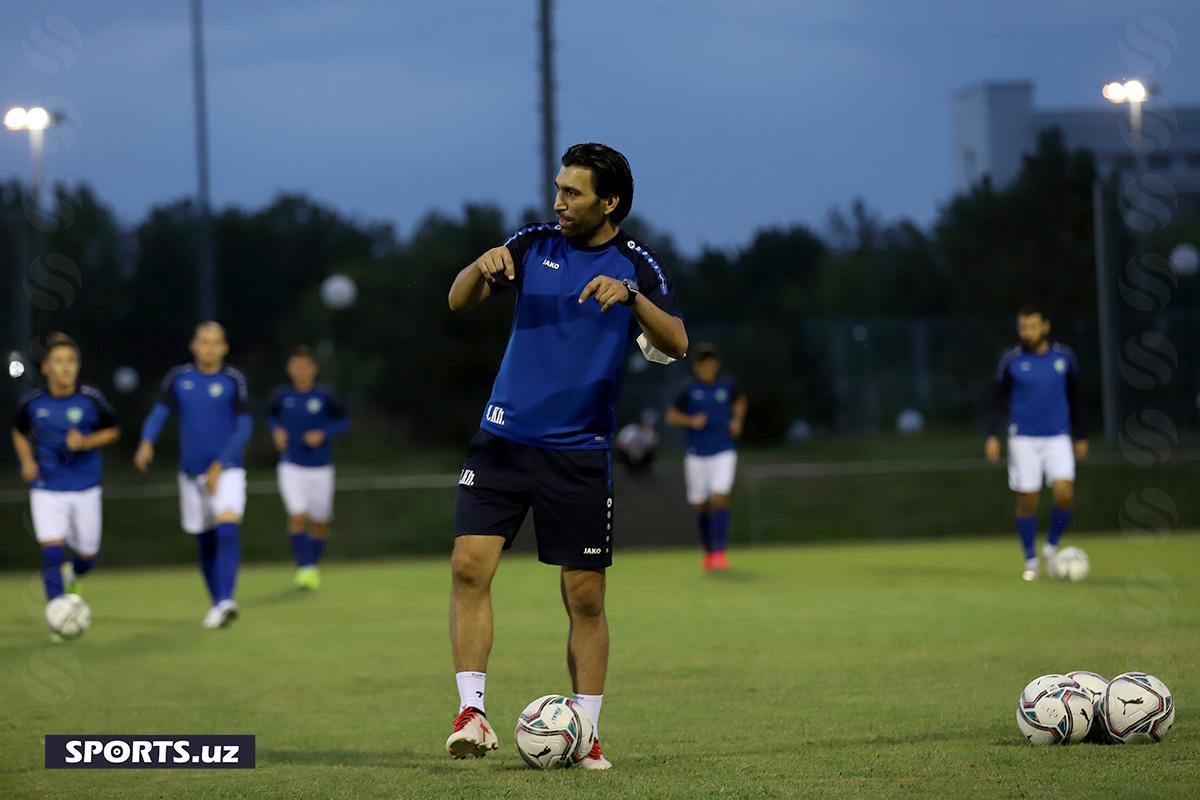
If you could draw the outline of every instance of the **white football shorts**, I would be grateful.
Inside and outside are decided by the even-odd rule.
[[[244,514],[246,502],[246,474],[243,468],[225,468],[218,480],[215,493],[210,495],[207,489],[204,474],[192,478],[181,472],[178,477],[180,499],[181,527],[186,533],[197,534],[216,528],[218,515],[232,514],[240,520]]]
[[[1048,486],[1059,480],[1075,480],[1075,460],[1072,440],[1068,434],[1053,436],[1013,436],[1008,439],[1008,455],[1007,459],[1010,490],[1020,493],[1036,493],[1041,491],[1043,485]]]
[[[286,511],[289,516],[304,514],[313,522],[324,523],[332,520],[334,495],[335,469],[333,465],[307,467],[281,461],[277,467],[278,485]]]
[[[31,514],[35,535],[39,543],[63,539],[76,553],[89,556],[99,552],[101,540],[102,514],[102,494],[100,485],[81,491],[54,491],[34,488],[30,493]]]
[[[687,499],[690,505],[698,505],[706,502],[714,495],[729,495],[734,482],[737,463],[737,454],[735,450],[728,450],[723,452],[706,456],[685,454],[684,470]]]

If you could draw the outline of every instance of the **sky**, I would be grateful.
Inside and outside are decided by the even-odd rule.
[[[1155,81],[1172,105],[1200,105],[1200,4],[1191,0],[612,0],[556,0],[558,151],[574,141],[599,140],[626,152],[636,174],[635,211],[692,253],[703,246],[736,247],[764,226],[801,223],[823,230],[830,209],[861,196],[876,213],[928,225],[952,193],[950,97],[959,88],[987,80],[1032,79],[1038,106],[1102,107],[1101,84],[1130,75],[1130,45],[1158,52]],[[380,0],[207,0],[205,10],[212,199],[215,206],[261,207],[281,192],[302,192],[360,220],[391,223],[404,235],[432,210],[454,213],[466,202],[495,202],[512,214],[541,203],[537,0],[440,0],[434,4]],[[135,223],[153,206],[191,195],[196,185],[188,0],[6,0],[0,39],[0,106],[43,104],[67,115],[47,140],[46,175],[53,180],[89,183],[125,223]],[[0,179],[29,179],[29,153],[25,136],[0,129]],[[1164,22],[1179,47],[1145,36]]]

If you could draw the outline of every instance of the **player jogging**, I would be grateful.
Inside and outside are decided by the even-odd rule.
[[[686,353],[688,339],[668,272],[650,249],[618,229],[632,206],[633,180],[626,157],[608,146],[590,143],[567,148],[556,181],[555,211],[559,223],[527,226],[459,272],[448,294],[451,310],[465,310],[509,287],[516,289],[514,319],[507,347],[477,434],[473,437],[459,482],[455,510],[456,541],[452,558],[451,638],[461,707],[445,746],[453,757],[482,756],[499,746],[484,706],[486,671],[493,633],[490,586],[503,549],[508,549],[528,511],[533,510],[539,561],[560,567],[560,591],[569,619],[567,664],[576,700],[598,727],[610,644],[604,607],[605,571],[612,561],[614,508],[610,443],[620,373],[634,332],[640,327],[651,347],[676,359]],[[579,766],[593,770],[612,767],[601,751],[598,733],[596,744]]]
[[[242,372],[223,363],[229,348],[224,327],[212,321],[197,325],[190,347],[195,362],[172,368],[163,379],[158,399],[143,425],[134,464],[145,473],[154,457],[154,444],[171,412],[179,416],[180,470],[178,477],[182,530],[197,537],[200,568],[213,603],[203,622],[204,628],[220,628],[236,618],[239,610],[233,598],[240,558],[239,529],[246,502],[246,477],[241,454],[252,430],[252,418],[247,408],[248,389]]]
[[[1020,310],[1016,319],[1020,344],[1004,353],[995,372],[992,409],[984,454],[991,463],[998,463],[1002,454],[998,434],[1006,403],[1009,407],[1008,442],[1009,487],[1016,495],[1016,525],[1023,545],[1025,562],[1022,579],[1033,582],[1039,575],[1039,566],[1036,551],[1038,499],[1044,483],[1052,489],[1054,503],[1043,557],[1049,569],[1061,538],[1071,519],[1076,459],[1083,460],[1089,451],[1079,399],[1077,361],[1072,349],[1050,340],[1050,321],[1044,312],[1029,305]]]
[[[288,518],[288,536],[297,566],[294,582],[298,588],[310,590],[319,588],[320,580],[317,565],[323,552],[333,511],[335,471],[332,461],[330,440],[347,429],[349,421],[341,401],[331,387],[316,383],[319,367],[310,348],[300,345],[293,350],[286,367],[290,382],[274,389],[270,396],[268,421],[275,445],[282,455],[277,466],[278,485]]]
[[[668,425],[687,428],[687,451],[685,457],[685,483],[688,503],[695,509],[700,539],[705,551],[703,570],[728,570],[727,543],[730,522],[729,497],[734,482],[737,463],[735,441],[741,434],[748,408],[748,400],[734,381],[720,377],[721,360],[713,344],[701,344],[694,349],[692,367],[695,380],[686,385],[667,414]]]
[[[21,398],[11,434],[23,478],[30,486],[30,507],[35,536],[42,548],[43,582],[48,602],[65,592],[80,594],[82,576],[91,570],[101,545],[102,512],[101,487],[102,459],[98,449],[118,440],[117,413],[98,389],[78,383],[81,361],[78,346],[67,334],[57,333],[49,335],[41,368],[47,384],[46,391],[37,390]],[[67,559],[66,547],[73,551],[73,558]]]

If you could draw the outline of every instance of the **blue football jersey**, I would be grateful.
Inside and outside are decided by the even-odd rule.
[[[332,464],[332,452],[330,439],[346,430],[349,422],[344,406],[334,389],[318,383],[309,392],[298,392],[289,383],[275,388],[270,396],[268,421],[272,430],[282,427],[288,433],[288,444],[280,460],[297,465],[309,467],[324,466]],[[304,443],[304,433],[318,428],[325,433],[326,439],[319,447],[313,448]]]
[[[1079,439],[1085,436],[1077,396],[1078,365],[1073,350],[1063,345],[1054,342],[1043,356],[1019,346],[1006,351],[1001,358],[994,377],[995,391],[992,432],[996,434],[1004,400],[1009,404],[1008,435],[1043,437],[1070,434]]]
[[[192,363],[170,369],[162,382],[158,402],[143,428],[142,439],[155,441],[167,414],[178,414],[182,472],[192,477],[204,474],[213,462],[220,461],[224,467],[242,467],[242,449],[249,434],[248,388],[244,375],[234,367],[224,366],[215,373],[202,373]]]
[[[735,442],[728,429],[733,418],[733,402],[742,394],[736,383],[727,379],[719,379],[711,383],[705,383],[697,380],[687,384],[677,397],[674,407],[681,412],[690,415],[701,413],[708,415],[706,425],[698,430],[687,429],[687,452],[694,455],[707,456],[735,449]]]
[[[31,440],[40,475],[31,484],[31,488],[55,491],[81,491],[99,485],[101,481],[102,461],[100,450],[71,451],[66,444],[67,431],[74,429],[85,435],[117,426],[117,418],[114,409],[101,392],[91,386],[81,385],[73,395],[57,398],[44,391],[35,391],[21,399],[13,427]]]
[[[587,284],[598,275],[633,281],[648,300],[673,316],[681,316],[670,277],[658,257],[645,245],[620,232],[608,242],[594,247],[574,246],[564,237],[556,224],[534,224],[521,229],[505,243],[514,259],[517,297],[509,341],[480,425],[484,431],[524,444],[551,449],[607,449],[615,423],[614,406],[621,374],[637,325],[629,308],[617,305],[602,313],[599,304],[590,298],[582,304],[577,301]],[[491,286],[494,293],[503,289],[510,282],[502,278]]]

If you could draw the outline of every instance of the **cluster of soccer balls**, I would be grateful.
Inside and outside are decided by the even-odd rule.
[[[1070,744],[1080,742],[1151,743],[1163,741],[1175,721],[1175,706],[1169,688],[1156,677],[1140,672],[1126,672],[1109,681],[1094,672],[1075,671],[1069,673],[1044,675],[1029,683],[1019,695],[1016,710],[1016,721],[1021,733],[1034,745]]]
[[[530,702],[517,719],[515,735],[518,750],[522,758],[531,768],[544,769],[571,767],[588,756],[595,740],[593,723],[580,705],[571,698],[561,695],[547,695]]]

